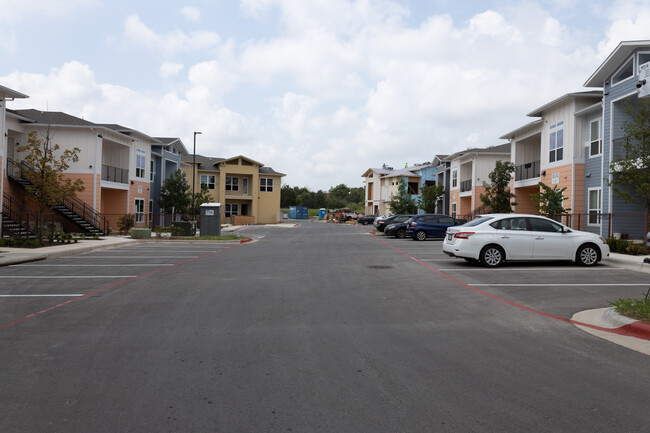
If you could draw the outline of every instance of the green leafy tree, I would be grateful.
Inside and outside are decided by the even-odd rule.
[[[350,188],[344,184],[340,184],[336,186],[331,188],[328,192],[327,204],[329,208],[333,209],[340,208],[344,208],[350,201]]]
[[[212,196],[206,184],[202,182],[201,186],[201,190],[195,194],[194,203],[194,208],[191,213],[194,215],[200,215],[200,205],[204,203],[209,203],[213,201]]]
[[[484,182],[485,194],[480,194],[480,199],[485,206],[491,208],[492,212],[497,213],[512,213],[512,207],[517,204],[513,201],[515,196],[509,189],[511,178],[515,170],[515,165],[510,161],[497,161],[494,170],[488,174],[490,184]]]
[[[393,214],[416,214],[418,206],[416,201],[408,191],[407,184],[403,179],[401,179],[397,194],[392,195],[388,203],[388,207]]]
[[[180,214],[187,213],[191,206],[192,201],[191,186],[188,184],[186,174],[179,169],[172,173],[170,177],[166,179],[161,189],[161,197],[159,201],[160,207],[165,209],[166,212],[171,212],[173,208],[175,213]]]
[[[287,208],[296,204],[298,195],[296,189],[286,184],[281,187],[281,208]]]
[[[21,175],[32,183],[33,187],[27,189],[28,198],[38,206],[38,218],[36,230],[39,243],[43,243],[45,223],[44,218],[46,210],[52,209],[57,205],[62,203],[66,197],[75,197],[77,192],[85,191],[85,187],[81,179],[72,180],[63,174],[69,167],[70,162],[78,162],[80,149],[76,148],[60,151],[60,145],[52,143],[49,126],[44,137],[40,139],[35,130],[29,133],[27,145],[17,146],[17,152],[24,153],[23,158],[25,163],[21,167]]]
[[[436,209],[436,205],[439,200],[444,196],[444,187],[441,185],[425,185],[421,190],[421,194],[418,200],[418,207],[423,210],[427,213],[435,213]]]
[[[610,166],[611,177],[609,183],[614,192],[624,201],[641,205],[650,212],[650,99],[639,99],[635,105],[626,100],[624,111],[628,119],[624,122],[622,127],[625,138],[622,144],[614,146],[614,158]]]
[[[571,210],[570,208],[563,208],[563,202],[569,198],[564,196],[563,194],[567,187],[558,190],[557,184],[552,188],[546,185],[542,182],[538,182],[541,189],[538,193],[530,194],[533,201],[537,203],[536,208],[540,214],[549,217],[563,214]]]

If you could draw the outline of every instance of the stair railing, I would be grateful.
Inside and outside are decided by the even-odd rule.
[[[24,228],[28,235],[33,235],[30,225],[30,221],[34,224],[38,219],[38,214],[30,210],[23,204],[5,193],[3,196],[3,207],[2,214],[7,216]]]

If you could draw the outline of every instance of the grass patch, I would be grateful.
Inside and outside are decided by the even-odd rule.
[[[614,302],[610,302],[610,305],[614,308],[616,312],[626,317],[648,323],[650,323],[650,300],[645,297],[643,298],[620,298]]]

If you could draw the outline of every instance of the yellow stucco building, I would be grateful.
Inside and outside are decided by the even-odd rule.
[[[230,223],[235,225],[250,224],[271,224],[280,222],[282,218],[280,207],[281,189],[281,179],[285,174],[280,173],[256,161],[241,155],[230,158],[219,158],[188,154],[183,156],[183,169],[190,185],[194,185],[195,193],[200,192],[202,183],[206,185],[211,195],[213,202],[221,203],[222,223]]]

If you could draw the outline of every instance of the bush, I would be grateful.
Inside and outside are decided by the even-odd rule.
[[[622,239],[617,239],[611,237],[607,239],[607,243],[610,249],[610,252],[617,253],[632,255],[639,255],[644,253],[644,248],[643,244],[640,244],[630,240]]]
[[[618,300],[609,303],[617,313],[635,320],[639,320],[650,323],[650,301],[646,298],[641,299],[631,298],[619,298]]]
[[[135,224],[135,218],[134,214],[126,214],[118,220],[118,228],[122,234],[127,235],[132,228],[133,228]]]

